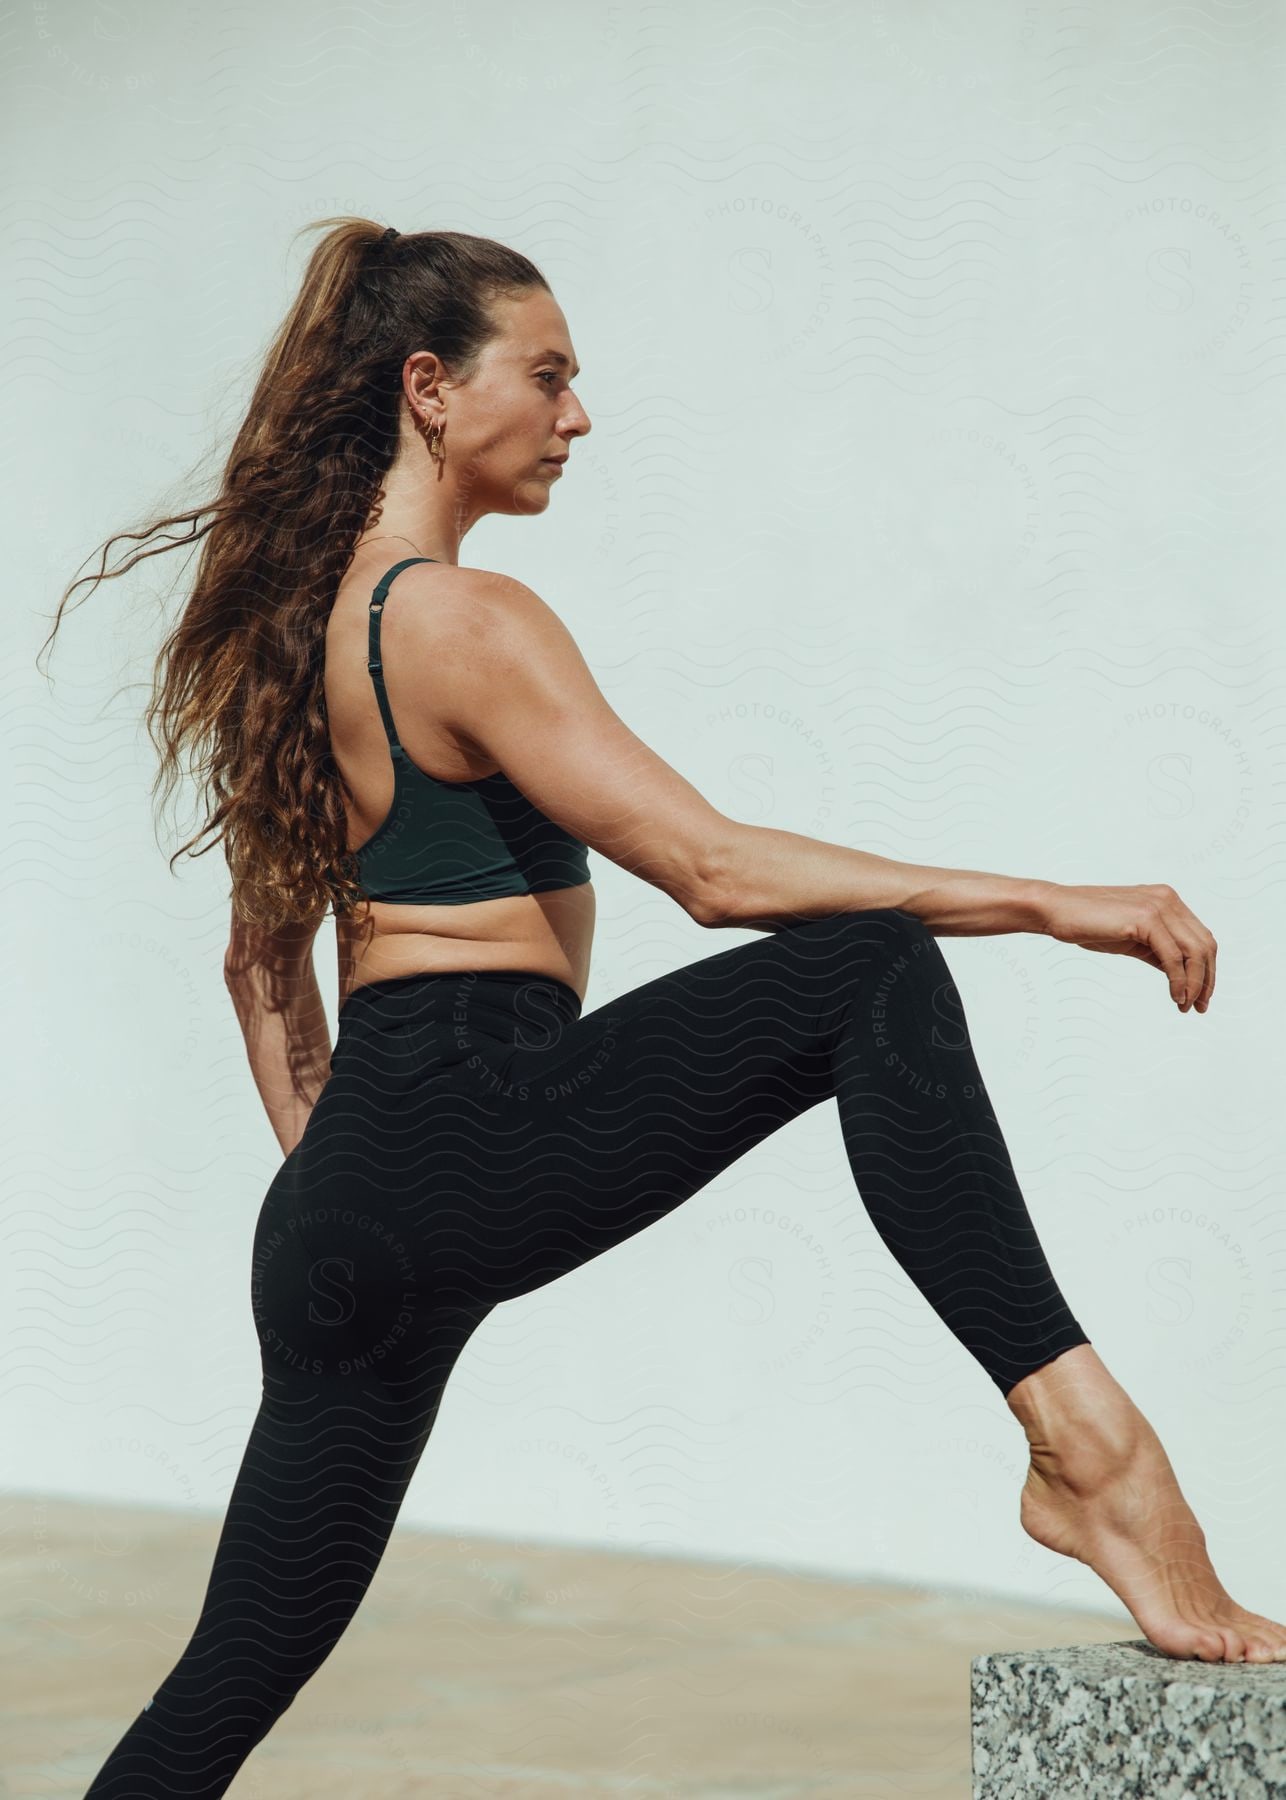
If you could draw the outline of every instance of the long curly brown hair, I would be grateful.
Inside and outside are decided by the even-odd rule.
[[[76,587],[125,574],[142,560],[204,539],[190,597],[156,657],[146,724],[161,759],[152,794],[167,800],[181,776],[181,755],[187,748],[207,813],[201,828],[169,857],[204,854],[222,840],[231,873],[234,916],[268,930],[315,923],[331,904],[337,914],[370,916],[346,839],[345,796],[352,798],[330,748],[323,679],[326,621],[360,535],[384,504],[383,480],[398,449],[402,367],[414,350],[433,349],[457,379],[467,380],[497,329],[490,303],[549,284],[528,257],[492,239],[447,230],[401,235],[385,246],[383,228],[364,218],[340,215],[311,222],[304,231],[330,228],[312,251],[297,297],[271,344],[214,499],[106,540],[96,574],[80,576],[62,593],[46,648]],[[120,538],[146,542],[175,526],[188,526],[106,571],[107,552]]]

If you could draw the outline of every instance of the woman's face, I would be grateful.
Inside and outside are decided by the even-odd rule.
[[[545,510],[551,489],[561,478],[559,466],[548,458],[566,458],[574,439],[589,432],[592,423],[570,386],[579,370],[562,310],[549,292],[537,287],[518,299],[495,299],[490,310],[500,329],[482,353],[473,375],[459,386],[444,378],[438,390],[443,409],[433,408],[429,418],[442,423],[447,478],[454,482],[457,517],[478,518],[488,513],[529,514]]]

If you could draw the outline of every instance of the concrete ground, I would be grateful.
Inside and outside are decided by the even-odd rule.
[[[1089,1614],[939,1591],[828,1579],[760,1568],[439,1535],[398,1527],[363,1606],[328,1660],[250,1758],[228,1791],[233,1800],[598,1800],[610,1796],[696,1800],[969,1800],[969,1663],[987,1650],[1139,1639],[1125,1612]],[[80,1800],[95,1770],[187,1643],[203,1594],[220,1520],[9,1493],[0,1512],[0,1642],[5,1670],[0,1791],[3,1800]]]

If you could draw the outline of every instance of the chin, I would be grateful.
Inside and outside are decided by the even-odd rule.
[[[542,512],[548,507],[553,481],[542,475],[516,482],[511,492],[511,505],[507,510],[517,514],[530,514]]]

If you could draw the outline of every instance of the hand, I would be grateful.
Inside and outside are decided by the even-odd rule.
[[[1167,883],[1122,887],[1100,886],[1071,886],[1049,883],[1043,897],[1044,921],[1041,930],[1057,939],[1090,950],[1135,956],[1166,973],[1172,997],[1182,1013],[1193,1008],[1204,1014],[1214,991],[1217,947],[1214,937]]]

